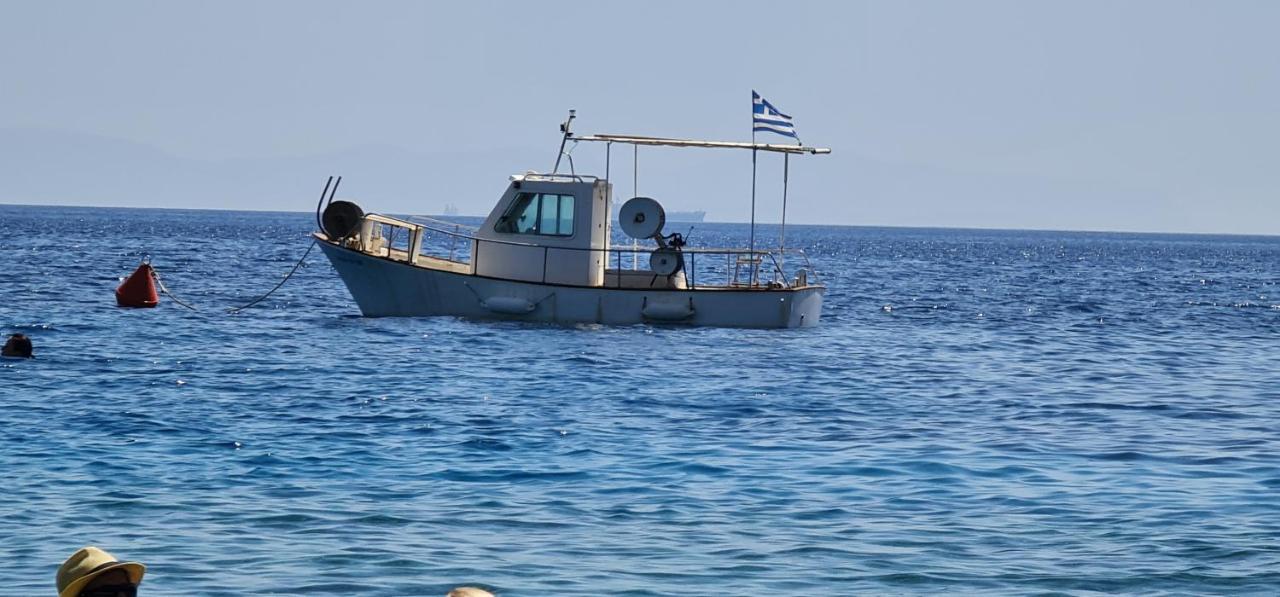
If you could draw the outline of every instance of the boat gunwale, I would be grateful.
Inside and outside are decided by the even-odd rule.
[[[802,286],[789,286],[773,287],[757,285],[753,286],[701,286],[676,288],[623,287],[619,286],[570,284],[524,280],[483,275],[473,272],[465,273],[429,267],[382,255],[376,255],[347,247],[319,232],[312,232],[315,241],[366,258],[415,269],[450,275],[481,279],[552,287],[597,290],[645,292],[656,293],[741,292],[752,293],[795,293],[815,290],[826,291],[826,286],[819,283]],[[604,251],[606,249],[583,249],[581,250]],[[477,239],[486,242],[491,242],[487,239]],[[542,247],[538,245],[527,245],[534,247]]]

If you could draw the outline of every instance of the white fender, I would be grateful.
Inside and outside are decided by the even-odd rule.
[[[642,307],[642,314],[646,319],[665,321],[680,321],[690,318],[694,313],[691,297],[687,302],[651,302],[645,297]]]
[[[504,296],[495,296],[481,301],[481,306],[492,312],[504,314],[519,315],[531,313],[537,305],[524,298]]]

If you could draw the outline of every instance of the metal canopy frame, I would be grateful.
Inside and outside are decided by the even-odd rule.
[[[736,142],[697,140],[653,137],[630,135],[596,134],[595,135],[579,136],[570,135],[568,139],[574,141],[615,143],[638,145],[680,147],[747,149],[775,152],[789,154],[807,154],[818,155],[831,153],[831,149],[825,148],[796,145],[770,144],[747,142]]]
[[[792,154],[824,155],[832,153],[830,148],[812,147],[798,144],[792,145],[759,143],[755,142],[755,132],[753,128],[752,142],[733,142],[668,138],[632,135],[602,134],[575,136],[569,129],[576,112],[571,109],[569,117],[561,127],[562,134],[561,156],[564,152],[563,148],[566,141],[601,142],[606,143],[606,181],[610,180],[610,151],[613,143],[633,145],[633,184],[638,187],[638,149],[640,145],[691,148],[735,149],[748,149],[752,151],[751,219],[749,237],[749,255],[755,260],[756,171],[757,167],[757,156],[760,151],[779,153],[784,155],[782,202],[782,221],[780,235],[780,252],[785,252],[786,211],[789,180],[789,159]],[[753,263],[751,285],[755,286],[758,267]],[[633,269],[637,268],[636,257],[633,253]],[[633,193],[638,194],[638,189],[633,187]],[[559,156],[556,163],[558,170]]]

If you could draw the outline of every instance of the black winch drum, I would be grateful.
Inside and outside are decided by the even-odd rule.
[[[338,241],[346,238],[355,232],[364,218],[364,212],[357,204],[348,201],[340,200],[331,203],[326,207],[322,215],[322,224],[325,234],[332,240]]]

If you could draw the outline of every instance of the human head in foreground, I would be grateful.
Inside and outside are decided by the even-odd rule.
[[[483,589],[473,587],[465,586],[463,587],[458,587],[450,591],[445,597],[495,597],[493,594]]]
[[[11,357],[31,358],[33,355],[33,346],[31,340],[23,334],[19,333],[11,335],[0,351],[0,356]]]
[[[60,567],[57,573],[56,582],[59,597],[136,597],[137,589],[145,573],[145,566],[137,562],[121,562],[104,550],[91,546],[80,549],[70,556]]]

